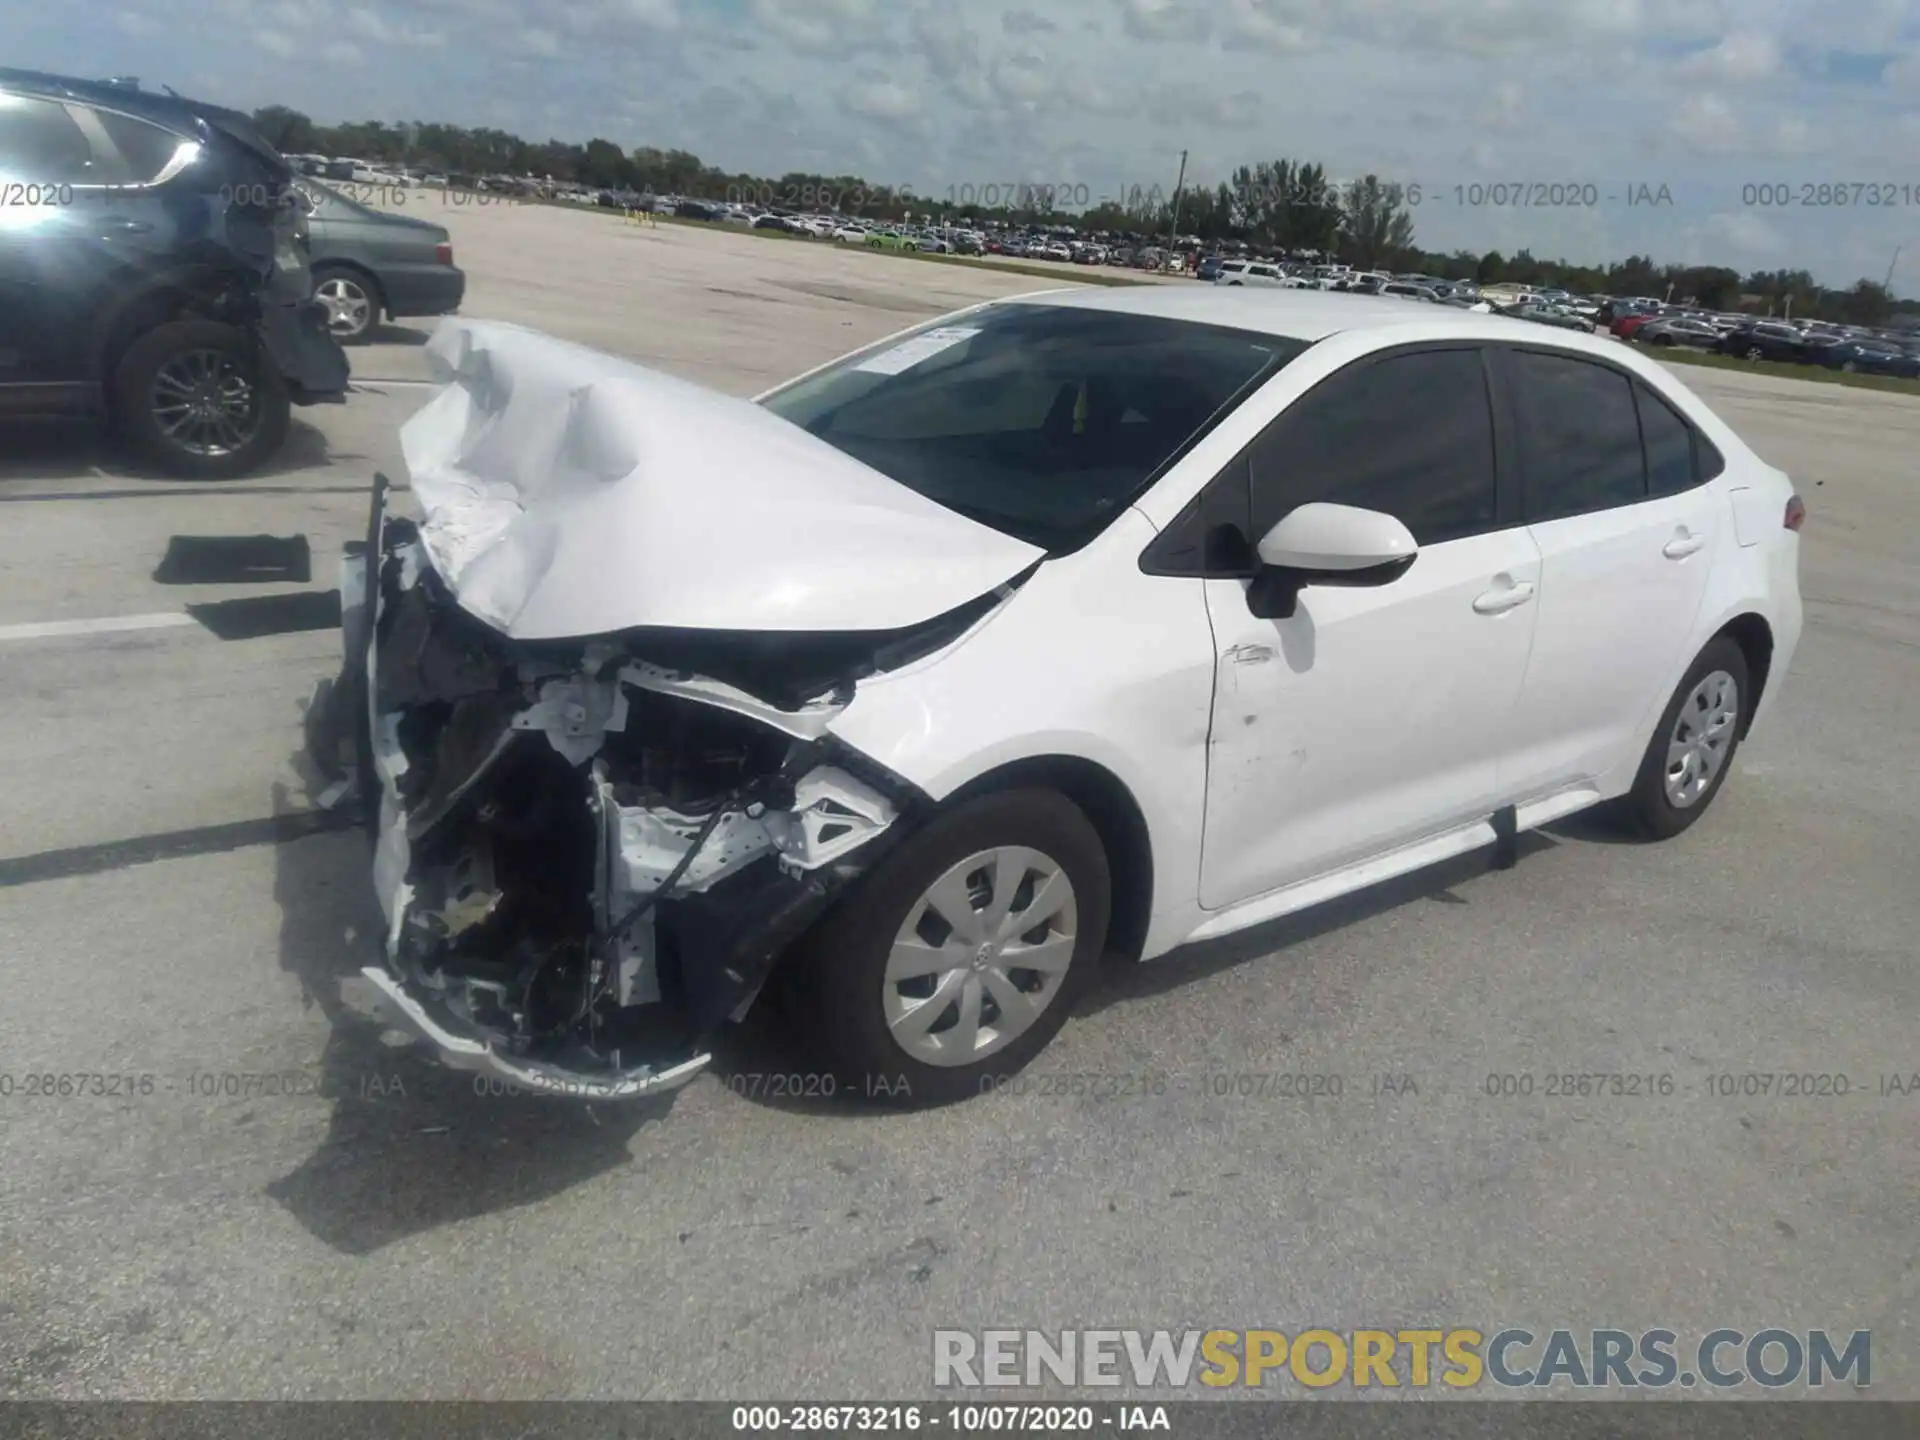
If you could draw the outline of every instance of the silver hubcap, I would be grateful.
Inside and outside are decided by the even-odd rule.
[[[909,912],[892,945],[883,986],[884,1014],[893,1037],[914,1059],[936,1066],[965,1065],[996,1053],[1030,1028],[1057,997],[1071,961],[1077,936],[1077,908],[1072,884],[1058,863],[1034,849],[1010,846],[975,853],[951,867],[925,891]]]
[[[242,447],[257,428],[258,414],[254,387],[229,354],[209,349],[186,352],[170,360],[157,371],[151,387],[150,403],[153,416],[164,436],[183,449],[204,456],[226,455]]]
[[[366,292],[354,281],[339,277],[325,279],[316,289],[315,296],[327,307],[329,328],[336,335],[357,335],[371,325],[371,301]]]
[[[1738,688],[1731,674],[1716,670],[1701,679],[1682,706],[1670,739],[1665,775],[1665,794],[1676,808],[1689,808],[1710,788],[1724,764],[1737,727],[1739,708]]]

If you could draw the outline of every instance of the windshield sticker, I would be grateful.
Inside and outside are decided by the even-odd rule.
[[[875,355],[853,367],[855,371],[884,375],[896,375],[980,333],[978,328],[960,327],[939,327],[910,338]]]

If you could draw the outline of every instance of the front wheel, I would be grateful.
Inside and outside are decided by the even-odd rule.
[[[804,944],[795,981],[810,1038],[825,1067],[853,1094],[914,1106],[949,1102],[980,1093],[1033,1060],[1063,1025],[1075,995],[1091,979],[1105,944],[1110,904],[1110,872],[1100,837],[1082,811],[1056,791],[1029,789],[992,793],[962,804],[931,822],[879,865]]]
[[[1665,710],[1644,756],[1633,789],[1613,806],[1615,815],[1651,840],[1671,838],[1691,826],[1707,808],[1724,783],[1737,750],[1741,729],[1751,707],[1749,671],[1743,650],[1727,636],[1711,640],[1689,668]]]
[[[1750,362],[1757,362],[1762,361],[1765,357],[1763,350],[1757,347],[1750,347],[1745,352],[1744,358]]]
[[[290,427],[290,400],[285,382],[249,332],[212,320],[192,319],[161,325],[130,344],[114,370],[113,399],[115,417],[126,437],[167,471],[186,478],[223,479],[249,474],[281,447]]]

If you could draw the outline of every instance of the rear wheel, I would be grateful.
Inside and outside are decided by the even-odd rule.
[[[192,318],[160,326],[132,342],[114,370],[113,413],[126,437],[167,471],[188,478],[232,478],[249,473],[279,449],[290,428],[290,401],[284,381],[249,332],[215,321]]]
[[[1110,902],[1110,872],[1098,834],[1079,808],[1054,791],[1029,789],[985,795],[938,817],[880,864],[806,943],[793,984],[807,1016],[808,1034],[823,1064],[851,1094],[913,1105],[948,1102],[977,1094],[1029,1063],[1063,1026],[1075,995],[1091,978],[1105,943]]]
[[[1722,635],[1709,642],[1682,678],[1647,748],[1632,791],[1614,805],[1615,816],[1650,839],[1668,839],[1691,826],[1709,806],[1727,777],[1751,703],[1749,673],[1744,654],[1734,641]]]
[[[1757,362],[1764,359],[1764,353],[1759,347],[1749,347],[1745,352],[1744,358],[1751,362]]]
[[[319,266],[314,271],[315,286],[314,295],[327,309],[329,333],[342,345],[365,344],[378,328],[384,305],[378,286],[370,278],[355,270],[339,266]]]

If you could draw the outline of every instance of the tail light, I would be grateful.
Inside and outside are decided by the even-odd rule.
[[[437,263],[449,266],[453,264],[453,249],[449,241],[436,244],[435,253]]]
[[[1783,522],[1786,529],[1796,532],[1800,531],[1806,517],[1806,508],[1800,497],[1796,494],[1791,496],[1786,502]]]

